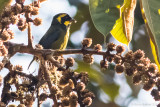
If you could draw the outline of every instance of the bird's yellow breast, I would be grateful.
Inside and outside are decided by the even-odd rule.
[[[63,50],[67,47],[69,36],[69,32],[70,28],[68,28],[65,36],[64,37],[62,44],[61,44],[59,49],[62,50]]]

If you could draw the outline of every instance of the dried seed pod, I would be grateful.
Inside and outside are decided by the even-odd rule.
[[[92,64],[94,61],[94,57],[93,56],[89,54],[85,54],[83,57],[83,61],[87,63]]]
[[[71,92],[69,96],[70,98],[70,100],[77,100],[78,98],[78,96],[76,92]]]
[[[23,7],[23,11],[29,13],[33,11],[33,9],[31,5],[26,5]]]
[[[23,4],[25,1],[26,0],[16,0],[16,3]]]
[[[95,46],[94,44],[94,50],[99,51],[103,50],[102,49],[102,46],[100,44],[96,44]]]
[[[12,24],[17,24],[18,22],[18,17],[16,15],[12,15],[10,19]]]
[[[81,79],[81,82],[84,82],[82,83],[87,84],[89,81],[89,76],[87,72],[81,72],[80,76],[81,75],[80,81]]]
[[[74,58],[70,57],[71,58],[67,58],[67,61],[66,59],[65,63],[67,67],[72,67],[75,62]]]
[[[115,69],[115,71],[119,74],[123,72],[124,72],[124,66],[120,64],[116,64]]]
[[[78,96],[76,92],[71,92],[69,96],[70,100],[69,98],[70,106],[71,107],[77,107],[78,101]]]
[[[138,75],[134,75],[133,78],[133,84],[137,85],[141,83],[139,82],[142,82],[141,75],[137,74]]]
[[[16,4],[11,7],[12,11],[16,14],[18,14],[22,12],[22,8],[21,4],[16,3]]]
[[[155,63],[151,63],[148,68],[148,71],[153,74],[156,74],[158,72],[158,68],[156,64]]]
[[[23,104],[20,104],[16,107],[27,107]]]
[[[38,26],[42,24],[42,19],[40,18],[36,18],[33,20],[33,24],[36,26]]]
[[[27,21],[23,18],[20,18],[18,22],[17,26],[24,26],[26,22]]]
[[[27,23],[23,26],[18,26],[18,29],[21,31],[23,31],[27,28],[28,24]]]
[[[132,68],[129,68],[125,69],[125,72],[127,76],[131,76],[137,72],[136,70],[131,67]]]
[[[39,8],[37,7],[31,7],[33,8],[31,12],[32,15],[38,15],[39,13]]]
[[[58,90],[58,88],[55,84],[55,86],[52,86],[51,91],[52,94],[56,94]]]
[[[114,55],[114,61],[116,64],[120,64],[122,61],[122,60],[121,56],[118,55]]]
[[[10,17],[11,15],[12,9],[11,11],[11,6],[6,6],[8,7],[5,7],[4,11],[2,12],[4,12],[2,16],[5,17]]]
[[[40,102],[41,101],[45,101],[48,97],[48,94],[44,93],[42,93],[39,97]]]
[[[134,52],[133,56],[135,60],[143,58],[145,55],[144,51],[143,51],[139,49],[140,50],[138,50],[135,52]]]
[[[111,62],[109,63],[113,62],[114,59],[114,55],[108,55],[106,58],[108,62]]]
[[[144,73],[147,69],[148,68],[143,65],[145,64],[138,64],[137,66],[137,70],[140,74]]]
[[[151,90],[155,83],[151,78],[147,83],[144,84],[143,89],[147,91]]]
[[[0,101],[0,107],[6,107],[6,104],[5,103]]]
[[[85,104],[83,105],[90,106],[92,103],[92,98],[90,97],[85,98],[82,102]]]
[[[83,91],[86,87],[86,85],[82,82],[78,82],[76,88],[78,91]]]
[[[116,48],[117,53],[121,53],[120,54],[124,52],[125,50],[124,46],[120,45],[119,44]]]
[[[66,86],[65,86],[62,92],[62,93],[64,96],[68,96],[72,90],[72,88],[68,85]]]
[[[108,51],[114,51],[116,49],[116,45],[113,43],[108,43],[107,46]]]
[[[100,63],[101,68],[103,69],[107,69],[108,67],[108,61],[101,60]]]
[[[5,29],[2,33],[0,38],[4,41],[6,41],[10,40],[10,35]]]
[[[157,89],[153,89],[151,92],[151,95],[154,97],[158,95],[159,95],[159,91]]]
[[[132,60],[133,60],[133,50],[132,52],[131,50],[127,52],[124,56],[124,58],[127,60],[125,61]]]
[[[82,42],[83,47],[90,47],[92,43],[92,39],[90,38],[84,38],[84,40]]]
[[[69,106],[69,98],[67,97],[63,97],[61,101],[62,101],[62,105],[65,106]]]
[[[14,66],[13,70],[16,71],[20,72],[24,70],[23,69],[21,65],[18,65]]]
[[[40,3],[38,1],[34,1],[33,4],[34,7],[36,7],[40,8]]]
[[[93,100],[95,97],[94,93],[90,92],[88,92],[83,95],[86,99],[86,97],[91,97]]]
[[[143,58],[142,63],[146,66],[148,67],[149,66],[151,61],[150,60],[149,58]]]
[[[1,24],[4,26],[8,26],[11,22],[10,18],[9,17],[5,17],[1,19]]]
[[[14,34],[12,30],[7,30],[8,34],[10,35],[10,39],[14,39]]]
[[[6,107],[18,107],[14,104],[11,104]]]

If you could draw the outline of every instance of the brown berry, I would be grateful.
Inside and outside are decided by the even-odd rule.
[[[119,44],[116,48],[117,53],[121,53],[125,51],[125,50],[124,46],[120,45]]]
[[[92,64],[94,61],[94,57],[93,56],[89,54],[85,54],[83,57],[83,61],[87,63]]]
[[[144,57],[145,55],[144,51],[143,51],[139,49],[139,51],[138,49],[135,53],[134,51],[134,58],[136,59],[140,59]]]
[[[92,39],[90,38],[85,38],[82,42],[83,47],[90,47],[92,43]]]
[[[116,49],[116,45],[113,43],[108,43],[107,46],[108,51],[114,51]]]
[[[33,21],[34,25],[37,26],[41,25],[42,21],[43,20],[39,18],[35,18]]]
[[[120,64],[122,61],[122,60],[121,56],[118,55],[114,55],[114,61],[116,64]]]
[[[76,87],[78,91],[83,91],[85,88],[86,87],[84,83],[82,82],[78,82],[77,85],[77,87]]]
[[[85,98],[82,102],[84,103],[84,105],[90,106],[92,103],[92,98],[90,97]]]
[[[68,67],[72,67],[75,62],[74,58],[70,57],[66,59],[68,60],[65,61],[66,66]]]
[[[102,49],[102,46],[99,44],[95,45],[94,46],[94,50],[99,51],[103,50]]]
[[[134,75],[133,78],[133,84],[137,85],[142,81],[141,76],[142,75],[136,74],[138,75]]]
[[[103,69],[107,69],[108,67],[108,61],[101,60],[100,63],[101,68]]]
[[[115,69],[115,71],[119,74],[123,72],[124,70],[124,66],[120,64],[116,64]]]

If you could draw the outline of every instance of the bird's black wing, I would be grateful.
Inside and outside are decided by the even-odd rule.
[[[55,26],[51,26],[46,33],[41,39],[39,43],[39,44],[43,46],[44,49],[51,49],[52,43],[58,40],[58,39],[61,34],[61,30],[56,28]]]

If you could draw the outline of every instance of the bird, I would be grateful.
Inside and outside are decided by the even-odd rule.
[[[42,38],[40,39],[39,44],[43,46],[43,49],[49,49],[62,50],[66,49],[67,44],[69,39],[70,27],[72,23],[72,22],[76,23],[76,20],[72,18],[66,13],[60,13],[54,16],[51,24],[49,28]],[[30,66],[36,58],[35,56],[34,56],[28,67],[28,70]]]

